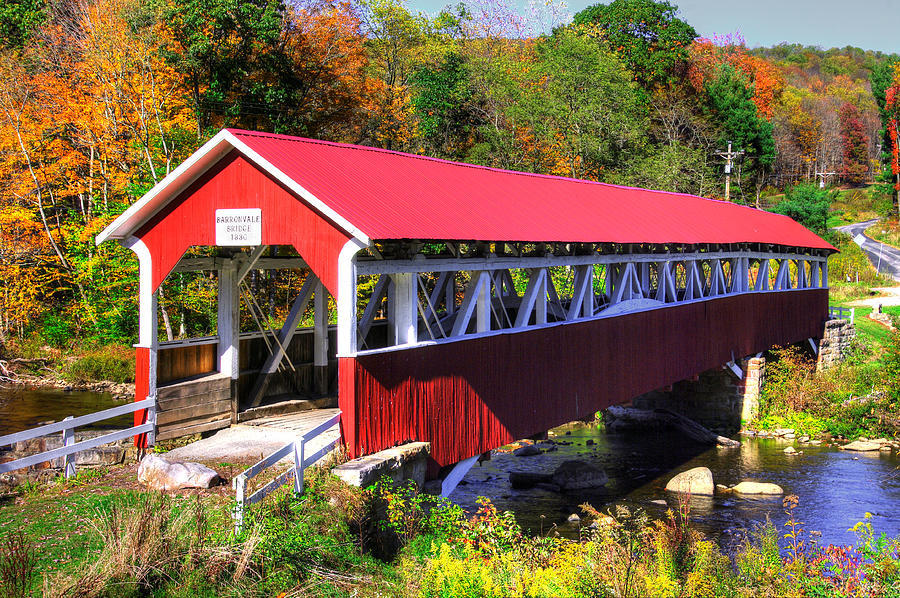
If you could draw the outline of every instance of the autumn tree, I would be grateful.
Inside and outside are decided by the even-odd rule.
[[[841,171],[842,178],[850,184],[857,185],[864,183],[869,169],[869,150],[862,120],[858,109],[850,103],[845,103],[839,113],[842,141],[843,159]]]
[[[229,0],[170,0],[161,16],[171,39],[166,51],[171,61],[185,77],[202,136],[224,125],[326,138],[353,138],[353,131],[358,131],[370,92],[366,75],[367,56],[362,45],[361,21],[353,6],[347,3],[314,0],[289,7],[279,0],[254,0],[235,4]]]
[[[715,116],[720,128],[719,144],[723,147],[729,142],[733,143],[736,149],[742,149],[750,160],[755,174],[757,193],[765,181],[765,177],[775,159],[775,146],[772,134],[773,129],[771,123],[758,115],[757,107],[753,102],[753,88],[747,82],[743,74],[730,65],[724,64],[719,67],[716,77],[706,84],[709,109]],[[741,182],[740,176],[738,182],[739,186]]]

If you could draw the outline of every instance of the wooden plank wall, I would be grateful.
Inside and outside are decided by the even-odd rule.
[[[441,467],[593,413],[598,410],[717,367],[731,360],[771,348],[821,337],[828,308],[828,289],[814,289],[733,295],[630,314],[374,354],[340,359],[340,399],[342,435],[353,458],[412,440],[431,442],[431,458]]]
[[[158,350],[157,373],[157,384],[163,384],[178,380],[217,372],[217,343],[194,345],[171,347],[162,347]]]
[[[297,371],[291,371],[286,360],[282,362],[286,369],[274,374],[267,391],[267,396],[275,396],[289,394],[304,397],[320,396],[316,391],[313,361],[313,335],[311,331],[300,330],[293,338],[286,353]],[[240,350],[240,377],[238,383],[238,396],[243,397],[249,396],[261,368],[270,354],[262,338],[241,339]],[[329,387],[327,395],[337,396],[336,328],[330,326],[329,330],[328,373]]]
[[[232,422],[231,377],[215,375],[195,380],[191,380],[158,387],[157,440],[163,440],[228,427]]]

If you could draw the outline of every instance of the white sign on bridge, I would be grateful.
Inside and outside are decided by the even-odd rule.
[[[216,209],[215,216],[216,246],[257,246],[262,244],[261,239],[262,226],[261,221],[261,209],[256,208],[252,209]]]

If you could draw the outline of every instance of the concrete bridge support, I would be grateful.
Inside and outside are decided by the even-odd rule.
[[[735,370],[726,367],[707,370],[693,379],[680,381],[671,386],[636,397],[632,402],[635,407],[643,409],[665,408],[685,416],[721,435],[730,436],[736,433],[744,422],[751,420],[759,408],[759,400],[765,373],[765,357],[760,356],[739,360],[735,364],[741,373],[740,378]]]

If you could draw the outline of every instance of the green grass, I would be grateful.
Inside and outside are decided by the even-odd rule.
[[[881,220],[873,225],[866,229],[865,233],[874,240],[896,248],[900,248],[900,225],[896,219],[892,220]]]
[[[827,228],[834,228],[842,226],[853,223],[846,218],[847,213],[842,211],[832,211],[829,215],[827,222]]]
[[[869,307],[855,307],[855,326],[858,335],[862,341],[869,343],[875,348],[883,348],[889,340],[890,332],[885,326],[867,317],[872,313],[873,309]],[[894,316],[900,316],[900,306],[890,306],[882,308],[884,312]]]
[[[100,538],[94,531],[94,523],[102,512],[114,506],[124,507],[138,505],[142,492],[126,490],[117,490],[107,486],[99,485],[87,490],[66,491],[60,488],[38,488],[17,500],[12,497],[0,498],[0,529],[11,532],[21,531],[29,538],[36,542],[37,569],[43,573],[62,571],[73,571],[85,562],[93,559],[102,549]]]

